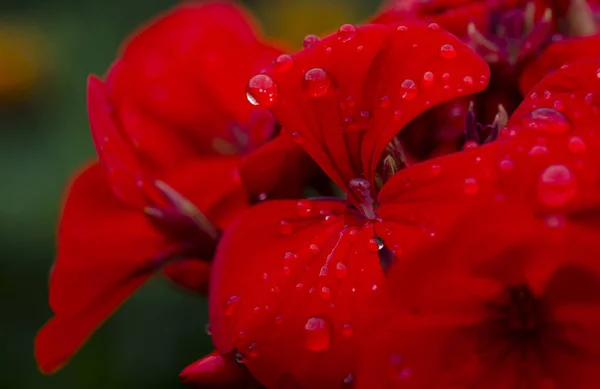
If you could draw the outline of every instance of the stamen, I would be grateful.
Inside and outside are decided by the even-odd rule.
[[[365,179],[361,178],[353,178],[349,183],[349,189],[353,191],[357,196],[361,202],[359,205],[360,209],[365,216],[369,219],[376,219],[375,207],[375,203],[371,195],[371,186],[369,182]]]
[[[195,223],[197,227],[213,239],[217,239],[219,235],[219,231],[217,229],[210,221],[197,207],[178,192],[163,181],[156,180],[155,185],[180,214],[188,217]],[[149,212],[157,214],[158,209],[150,208],[155,210]]]

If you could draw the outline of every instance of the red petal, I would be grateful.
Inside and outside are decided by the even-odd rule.
[[[41,371],[50,373],[60,368],[81,346],[94,330],[146,280],[153,269],[151,261],[169,253],[170,248],[139,210],[124,206],[109,189],[100,165],[93,165],[76,178],[68,195],[62,217],[58,241],[58,256],[51,275],[50,290],[50,304],[56,315],[40,331],[36,337],[35,352]]]
[[[231,4],[221,3],[196,3],[181,5],[147,25],[124,47],[118,68],[111,81],[111,98],[127,133],[135,142],[140,152],[164,166],[177,163],[194,152],[214,154],[213,143],[216,138],[228,140],[232,127],[247,123],[254,108],[246,101],[244,90],[247,80],[255,73],[271,62],[280,52],[257,39],[253,22],[243,10]],[[171,135],[177,130],[177,138]]]
[[[600,37],[599,35],[582,38],[570,39],[553,43],[544,50],[541,55],[529,64],[524,70],[519,80],[519,86],[523,95],[527,95],[530,91],[539,81],[550,73],[557,70],[562,66],[574,62],[585,60],[596,60],[600,59]]]
[[[280,382],[296,383],[299,387],[322,388],[342,387],[344,379],[353,371],[356,360],[356,333],[369,318],[363,315],[363,306],[382,296],[383,273],[378,258],[373,226],[366,225],[363,229],[347,227],[343,215],[346,205],[342,202],[302,201],[269,201],[251,208],[225,232],[214,260],[209,297],[210,319],[213,341],[219,353],[239,352],[251,373],[266,387],[276,387]]]
[[[208,262],[193,258],[189,259],[179,260],[166,266],[163,271],[166,276],[179,286],[180,286],[194,293],[205,295],[208,291],[208,285],[210,266]]]
[[[236,363],[232,358],[221,356],[215,350],[213,352],[201,359],[186,367],[180,374],[181,382],[193,388],[198,388],[207,389],[214,388],[245,389],[255,382],[245,369]]]
[[[246,157],[239,168],[241,178],[245,186],[251,193],[256,194],[267,193],[269,198],[276,198],[281,197],[286,198],[302,197],[303,189],[307,179],[315,175],[318,170],[314,163],[298,145],[294,143],[288,134],[283,133]]]
[[[104,168],[111,188],[115,194],[125,202],[141,208],[147,205],[147,201],[138,182],[144,183],[146,179],[139,162],[128,139],[124,137],[115,124],[108,99],[106,87],[103,82],[94,76],[89,76],[88,81],[88,91],[87,104],[92,136],[101,164]]]
[[[489,75],[488,65],[456,38],[447,33],[414,23],[408,23],[398,31],[395,26],[371,25],[359,27],[354,37],[344,42],[335,35],[324,38],[320,43],[293,56],[294,66],[285,72],[270,71],[270,75],[278,85],[279,95],[271,110],[286,130],[295,135],[300,144],[334,181],[343,188],[351,178],[365,176],[371,179],[380,155],[392,137],[405,125],[429,107],[482,89],[486,86]],[[313,98],[306,91],[305,73],[314,68],[325,69],[332,84],[321,97]],[[423,77],[427,71],[433,72],[434,80],[432,87]],[[445,44],[453,46],[448,55],[439,53]],[[412,80],[416,89],[407,88]],[[382,104],[383,97],[390,104]]]

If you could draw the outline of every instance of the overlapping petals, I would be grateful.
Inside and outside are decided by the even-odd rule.
[[[356,366],[357,336],[370,321],[363,308],[377,301],[385,292],[385,266],[404,250],[403,244],[427,241],[437,226],[435,219],[412,219],[414,212],[405,207],[395,207],[395,195],[405,184],[393,176],[376,199],[375,180],[379,158],[390,141],[403,126],[430,106],[483,89],[489,76],[488,65],[454,37],[438,28],[415,23],[394,26],[368,25],[357,28],[349,25],[310,48],[290,57],[291,65],[283,70],[277,66],[250,80],[248,91],[254,100],[269,105],[285,132],[306,150],[339,186],[349,191],[349,200],[328,200],[270,201],[251,208],[225,232],[217,252],[211,278],[210,315],[213,341],[220,354],[237,352],[251,373],[265,386],[270,387],[335,388],[351,384]]]
[[[390,298],[381,325],[373,328],[374,336],[365,340],[367,352],[357,377],[359,388],[423,388],[440,387],[504,389],[518,387],[591,388],[595,386],[594,371],[600,362],[597,331],[600,314],[600,267],[595,259],[598,255],[598,209],[600,202],[598,139],[594,125],[598,118],[600,83],[598,77],[599,61],[573,64],[542,81],[514,114],[497,142],[471,151],[472,159],[464,161],[460,171],[443,169],[466,157],[465,153],[446,157],[422,165],[439,164],[448,185],[429,184],[429,198],[420,199],[425,206],[460,193],[460,184],[471,178],[464,171],[480,171],[476,193],[469,202],[451,200],[444,212],[460,205],[462,212],[454,221],[453,228],[439,234],[436,239],[411,251],[389,271]],[[407,169],[396,176],[408,175],[414,169]]]

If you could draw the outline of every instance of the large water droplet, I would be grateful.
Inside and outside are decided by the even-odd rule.
[[[272,105],[277,100],[278,94],[278,87],[271,77],[264,74],[260,74],[251,78],[248,83],[246,90],[246,95],[249,102],[254,105],[267,107]]]
[[[405,79],[401,84],[401,97],[405,100],[409,101],[414,99],[417,95],[418,91],[416,83],[412,80],[408,79]]]
[[[330,348],[331,338],[331,325],[328,319],[316,316],[308,319],[305,325],[306,337],[306,346],[308,350],[317,352],[326,350]]]
[[[565,133],[571,130],[571,124],[565,116],[560,112],[552,108],[539,108],[529,113],[529,115],[524,119],[524,123],[529,128],[555,134]]]
[[[441,46],[439,56],[445,59],[452,59],[456,57],[457,53],[454,47],[450,44],[445,44]]]
[[[327,286],[322,286],[320,290],[320,294],[321,298],[325,300],[329,300],[331,297],[331,291],[329,287]]]
[[[357,30],[355,26],[351,24],[343,24],[339,29],[337,33],[337,36],[340,41],[345,42],[349,41],[356,36]]]
[[[282,73],[286,72],[292,68],[294,63],[293,59],[290,55],[286,54],[281,54],[283,55],[278,56],[274,63],[274,67],[276,71]]]
[[[430,23],[428,26],[429,29],[436,32],[440,31],[441,29],[439,25],[440,24],[434,23]]]
[[[241,300],[239,296],[231,296],[227,301],[225,306],[225,310],[224,312],[225,316],[232,316],[235,312],[239,304],[240,300]]]
[[[327,94],[330,88],[331,84],[331,78],[327,72],[323,69],[319,68],[313,68],[306,72],[304,76],[303,83],[303,88],[305,92],[309,94],[309,96],[316,98],[322,97]]]
[[[303,41],[303,47],[305,48],[309,48],[313,47],[316,43],[320,41],[320,38],[317,36],[313,34],[308,34],[310,35],[306,35]]]
[[[575,197],[577,193],[577,182],[573,173],[568,167],[562,164],[555,164],[549,166],[542,171],[538,184],[538,196],[542,204],[549,207],[556,207],[563,206]]]

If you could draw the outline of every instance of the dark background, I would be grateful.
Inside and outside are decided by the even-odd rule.
[[[35,332],[52,315],[47,303],[47,285],[48,271],[54,257],[54,234],[65,183],[73,170],[95,155],[89,134],[85,105],[86,76],[90,73],[103,74],[113,59],[121,41],[140,23],[177,3],[173,0],[0,0],[0,341],[0,389],[12,389],[181,388],[177,375],[183,367],[210,351],[210,340],[204,329],[206,324],[206,301],[176,291],[162,279],[155,279],[144,287],[97,332],[68,366],[54,376],[43,376],[37,371],[32,352]],[[305,34],[330,32],[345,22],[358,23],[377,9],[380,0],[264,0],[245,2],[262,22],[268,35],[289,42],[299,48]]]

